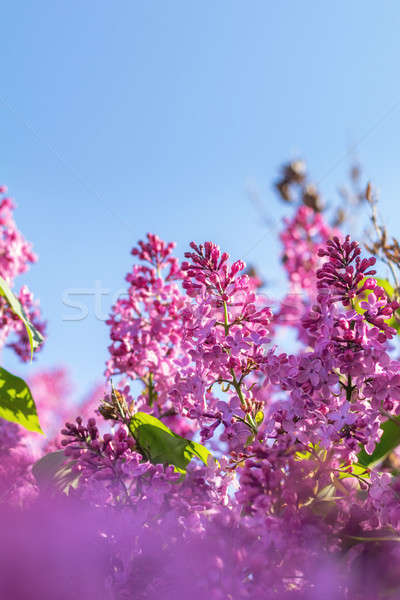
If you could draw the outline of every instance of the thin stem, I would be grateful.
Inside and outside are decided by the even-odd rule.
[[[366,542],[378,542],[382,541],[395,542],[400,542],[400,537],[398,536],[388,536],[366,537],[360,536],[346,535],[345,537],[359,541]]]
[[[237,381],[233,368],[230,369],[233,378],[232,383],[239,397],[241,404],[242,408],[246,407],[245,406],[245,401],[241,387],[240,383]]]
[[[224,312],[224,323],[225,335],[228,336],[229,334],[229,330],[228,313],[228,309],[226,301],[223,302]]]
[[[376,205],[376,202],[370,201],[371,209],[372,209],[371,220],[372,223],[378,236],[378,240],[382,240],[384,232],[383,228],[378,224],[378,217]],[[392,261],[386,256],[380,258],[383,262],[390,268],[395,284],[396,290],[399,286],[399,283]]]
[[[351,397],[353,389],[352,382],[352,378],[350,374],[348,374],[347,380],[347,384],[345,388],[346,390],[346,398],[348,402],[351,402]]]
[[[148,387],[149,406],[152,407],[154,402],[154,391],[153,378],[153,374],[150,370],[149,374]]]
[[[400,426],[400,421],[393,415],[386,411],[382,408],[379,408],[379,413],[386,417],[391,421],[395,423],[399,428]]]

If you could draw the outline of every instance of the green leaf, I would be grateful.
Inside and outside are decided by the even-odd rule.
[[[350,477],[360,477],[366,479],[370,479],[370,473],[369,469],[362,464],[358,463],[353,463],[348,466],[342,465],[341,468],[342,472],[339,472],[338,479],[342,479]]]
[[[175,470],[182,473],[186,473],[186,468],[190,461],[195,457],[199,459],[207,466],[209,458],[212,455],[205,446],[177,435],[162,422],[153,416],[142,412],[135,413],[130,421],[129,428],[139,447],[150,461],[155,464],[169,464],[175,466]]]
[[[383,288],[390,299],[392,299],[394,295],[394,289],[393,287],[388,280],[379,278],[375,278],[379,286]]]
[[[390,282],[385,279],[380,279],[376,279],[379,286],[383,288],[387,295],[390,301],[395,299],[395,291],[393,287]],[[398,313],[395,311],[392,317],[385,321],[389,326],[395,328],[399,334],[400,328],[400,321],[394,315]]]
[[[64,493],[68,495],[70,488],[76,488],[78,484],[81,473],[75,471],[73,467],[76,461],[72,460],[68,462],[63,450],[52,452],[47,454],[35,463],[32,468],[32,471],[40,488],[44,491],[48,491],[55,490]]]
[[[303,452],[297,451],[295,454],[295,460],[299,461],[304,460],[309,460],[313,457],[312,456],[311,452],[307,451]]]
[[[0,367],[0,417],[9,421],[17,423],[31,431],[43,433],[39,423],[36,406],[30,390],[28,386],[24,380],[10,373],[6,370]]]
[[[327,450],[318,443],[311,443],[311,441],[308,445],[309,450],[305,449],[304,451],[297,451],[295,454],[295,460],[308,460],[312,459],[316,460],[321,463],[325,461],[327,456]]]
[[[264,420],[264,415],[263,411],[258,411],[255,416],[255,421],[257,425],[258,426],[262,424]]]
[[[14,314],[19,317],[24,324],[28,335],[31,351],[31,359],[32,359],[34,350],[38,348],[44,339],[42,335],[33,325],[30,321],[22,305],[18,299],[13,293],[4,279],[0,276],[0,295],[4,297]]]
[[[376,446],[374,451],[371,456],[367,454],[364,448],[358,453],[358,463],[364,466],[370,468],[383,461],[390,452],[400,444],[400,419],[396,419],[397,423],[392,420],[388,420],[381,425],[383,432],[379,442]]]
[[[393,287],[388,280],[379,278],[374,278],[379,286],[383,288],[387,295],[390,300],[393,300],[395,296],[395,291]],[[362,297],[357,296],[354,301],[354,308],[359,314],[363,314],[365,311],[365,309],[361,308],[361,301],[367,301],[369,295],[374,290],[365,290]],[[385,320],[385,323],[391,327],[395,328],[399,334],[400,330],[400,321],[394,315],[389,319]],[[360,282],[359,287],[362,287],[367,278],[365,278]]]

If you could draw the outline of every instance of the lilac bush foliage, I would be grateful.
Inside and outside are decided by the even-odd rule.
[[[75,419],[69,417],[64,427],[32,452],[31,436],[12,423],[0,422],[2,525],[4,533],[0,588],[1,597],[22,598],[21,575],[31,583],[31,598],[69,598],[76,594],[89,598],[129,599],[182,598],[244,599],[395,598],[399,597],[400,481],[396,448],[400,442],[400,366],[396,349],[398,301],[376,277],[375,257],[363,257],[360,245],[327,223],[317,196],[304,188],[293,218],[284,221],[282,259],[288,279],[288,292],[274,310],[260,288],[260,280],[212,242],[192,243],[182,263],[173,255],[174,245],[150,234],[131,251],[136,261],[127,277],[127,294],[116,302],[107,321],[111,339],[105,377],[112,380],[104,397],[90,398]],[[50,399],[37,402],[51,433],[51,410],[65,417],[74,407],[62,405],[63,388],[68,387],[61,371],[50,376],[38,375],[31,388]],[[294,331],[300,348],[293,354],[281,353],[275,339],[282,328]],[[4,226],[15,227],[9,214]],[[32,465],[39,451],[43,458]]]

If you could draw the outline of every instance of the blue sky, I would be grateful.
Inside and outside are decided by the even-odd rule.
[[[97,280],[112,292],[118,291],[131,264],[130,248],[149,230],[177,243],[180,257],[190,241],[214,240],[236,257],[256,264],[270,281],[277,280],[277,262],[271,258],[278,248],[274,234],[265,230],[247,192],[256,189],[270,216],[278,220],[283,213],[270,187],[281,161],[303,155],[328,200],[335,198],[336,185],[344,180],[349,163],[349,149],[353,145],[366,174],[381,190],[381,209],[395,234],[399,232],[400,220],[398,208],[400,109],[399,53],[400,7],[396,1],[362,1],[326,3],[311,1],[133,2],[30,0],[4,3],[0,9],[2,36],[0,56],[0,182],[7,184],[18,205],[16,221],[28,239],[32,240],[41,260],[24,279],[39,298],[49,323],[47,345],[33,366],[21,367],[9,354],[4,356],[5,365],[24,374],[40,367],[66,363],[70,368],[79,390],[102,376],[108,340],[106,324],[96,319],[90,302],[88,318],[73,323],[62,318],[74,312],[63,305],[63,293],[70,288],[92,288]]]

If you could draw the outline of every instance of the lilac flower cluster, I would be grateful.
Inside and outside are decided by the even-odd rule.
[[[288,581],[299,573],[305,578],[321,549],[334,555],[344,543],[366,549],[374,532],[390,527],[394,538],[400,513],[396,506],[396,490],[391,478],[383,478],[358,465],[358,453],[363,446],[370,455],[379,441],[384,421],[399,414],[399,362],[392,357],[388,343],[397,331],[387,324],[399,306],[374,279],[374,258],[361,259],[360,246],[348,238],[342,240],[309,207],[300,207],[296,222],[290,223],[284,236],[286,265],[292,284],[307,291],[297,309],[298,318],[290,323],[304,347],[295,355],[278,354],[270,342],[276,323],[266,301],[243,272],[245,265],[241,260],[230,265],[228,255],[210,242],[199,246],[193,243],[181,266],[175,264],[174,304],[176,308],[173,330],[179,340],[172,349],[151,336],[152,349],[158,357],[158,364],[168,362],[169,385],[160,387],[164,404],[156,406],[150,400],[157,397],[159,373],[153,366],[153,389],[150,397],[148,383],[144,380],[145,390],[140,407],[159,416],[168,410],[195,423],[202,439],[218,452],[227,453],[219,468],[222,477],[230,473],[237,491],[228,495],[227,503],[240,524],[245,520],[247,531],[262,534],[266,554],[276,582],[277,573],[283,569],[279,594],[290,588]],[[133,326],[129,316],[116,305],[111,326],[111,338],[127,349],[126,336]],[[305,230],[309,259],[300,253],[296,226]],[[117,370],[110,362],[108,374],[131,377],[129,370]],[[154,327],[154,315],[147,312],[146,327]],[[314,554],[309,542],[311,534],[318,539]],[[122,360],[130,360],[132,352],[121,352]],[[357,553],[353,549],[348,555],[348,567]],[[130,288],[130,304],[138,298]],[[147,245],[151,245],[157,238],[149,236]],[[136,345],[134,354],[142,350]]]
[[[38,376],[31,384],[42,397],[45,428],[55,437],[36,449],[57,449],[57,453],[43,456],[62,463],[62,469],[49,475],[51,485],[35,484],[27,455],[19,452],[28,441],[15,425],[0,422],[1,494],[6,505],[16,498],[29,507],[22,511],[21,521],[46,509],[57,532],[64,513],[68,524],[75,522],[76,538],[64,531],[62,557],[68,557],[75,544],[75,578],[57,559],[54,563],[75,593],[82,575],[76,555],[88,562],[89,577],[80,590],[87,597],[155,599],[184,597],[241,600],[394,598],[399,597],[400,471],[394,444],[379,454],[388,426],[400,427],[400,364],[395,351],[397,303],[375,279],[374,258],[362,258],[360,245],[327,226],[321,213],[302,205],[281,236],[290,291],[274,315],[255,278],[248,276],[243,260],[234,262],[212,242],[192,245],[181,264],[173,255],[174,245],[150,234],[131,251],[136,261],[127,277],[127,294],[114,304],[108,323],[111,341],[106,369],[112,392],[99,402],[90,398],[75,421],[68,420],[58,437],[51,425],[51,406],[63,403],[62,415],[70,414],[71,406],[64,398],[67,386],[63,372]],[[292,329],[297,335],[298,350],[291,354],[278,351],[275,335],[282,328]],[[147,423],[145,445],[133,425],[139,414],[160,424],[159,431]],[[46,587],[36,581],[39,597],[69,597],[65,590],[55,593],[52,574]],[[6,577],[0,584],[0,593],[20,593],[18,586]],[[47,559],[51,536],[45,527],[39,554]],[[18,555],[18,543],[10,539],[11,556]],[[184,467],[173,458],[184,452]],[[32,535],[36,535],[35,526],[27,526]]]
[[[13,215],[14,205],[13,200],[6,195],[8,189],[4,186],[0,186],[0,275],[11,288],[17,276],[27,271],[30,265],[37,261],[31,245],[23,236],[16,226]],[[5,344],[10,334],[14,334],[14,338],[8,344],[22,360],[28,361],[30,357],[29,341],[24,324],[9,308],[4,298],[0,297],[0,350]],[[27,286],[25,284],[19,292],[18,297],[29,319],[42,334],[45,330],[45,323],[42,321],[39,308]]]

